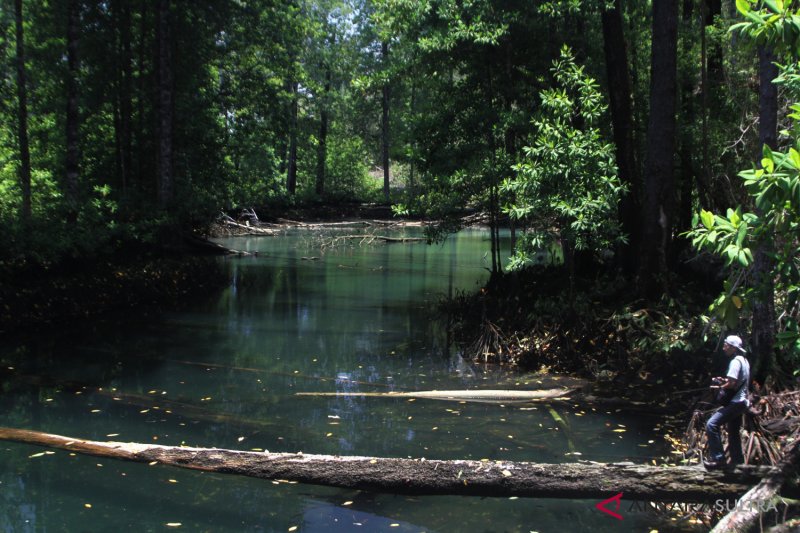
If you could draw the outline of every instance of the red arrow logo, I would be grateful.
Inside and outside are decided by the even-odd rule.
[[[599,510],[612,516],[620,520],[623,520],[623,517],[619,514],[604,507],[611,502],[616,502],[615,511],[620,509],[621,503],[621,499],[624,493],[620,492],[614,496],[594,505]]]

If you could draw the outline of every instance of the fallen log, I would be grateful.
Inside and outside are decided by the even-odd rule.
[[[800,459],[800,449],[796,445],[783,459],[773,471],[769,474],[737,501],[735,508],[721,519],[711,531],[711,533],[744,533],[752,531],[763,531],[762,521],[768,510],[786,519],[785,513],[788,505],[781,497],[781,491],[785,484],[792,476],[796,476]]]
[[[327,396],[340,397],[381,397],[426,399],[485,402],[505,402],[509,403],[561,398],[571,393],[575,389],[558,388],[554,389],[528,390],[441,390],[401,392],[297,392],[295,396],[314,396],[323,397]]]
[[[245,225],[237,222],[227,215],[223,215],[218,219],[218,223],[223,226],[234,228],[248,235],[266,235],[273,236],[278,234],[277,230],[259,227],[261,222],[255,221],[256,225],[250,225],[249,219]]]
[[[740,496],[763,477],[773,472],[773,467],[740,466],[728,471],[707,471],[697,467],[660,467],[627,463],[604,464],[587,462],[556,464],[479,460],[438,460],[274,453],[157,445],[141,443],[100,442],[13,428],[0,428],[0,440],[11,441],[66,450],[87,455],[148,463],[156,463],[195,470],[379,492],[421,495],[462,495],[504,497],[508,496],[600,499],[622,492],[626,500],[698,502],[712,502],[722,498]]]

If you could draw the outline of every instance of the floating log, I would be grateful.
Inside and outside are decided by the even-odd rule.
[[[157,445],[141,443],[101,442],[14,428],[0,428],[0,440],[11,441],[66,450],[87,455],[148,463],[156,463],[195,470],[379,492],[421,495],[462,495],[504,497],[508,496],[602,499],[621,492],[626,500],[685,502],[712,502],[722,498],[734,498],[744,493],[762,478],[774,472],[774,467],[741,466],[727,471],[706,471],[699,467],[660,467],[627,463],[602,464],[589,462],[558,464],[479,460],[438,460],[275,453]]]
[[[556,388],[554,389],[528,390],[441,390],[401,392],[297,392],[296,396],[368,397],[405,398],[483,402],[505,402],[509,403],[526,402],[549,399],[562,398],[571,393],[575,389]]]

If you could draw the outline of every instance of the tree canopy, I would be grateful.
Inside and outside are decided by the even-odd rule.
[[[795,116],[791,113],[779,122],[786,133],[775,142],[765,133],[770,112],[796,96],[799,14],[790,0],[603,1],[395,0],[159,0],[155,2],[0,0],[0,225],[0,261],[7,265],[55,263],[90,252],[114,251],[128,243],[157,243],[165,227],[204,225],[221,211],[322,202],[378,201],[439,221],[432,238],[460,228],[465,213],[484,212],[491,229],[492,270],[499,273],[504,257],[517,257],[516,267],[545,243],[538,236],[557,236],[563,251],[586,249],[622,271],[650,301],[671,292],[694,244],[725,256],[731,273],[754,262],[766,273],[781,309],[771,322],[780,326],[779,343],[797,352],[796,262],[787,250],[797,249]],[[765,298],[734,291],[736,278],[714,307],[728,322]],[[513,244],[501,249],[500,226],[510,226]],[[779,94],[767,72],[780,63]]]

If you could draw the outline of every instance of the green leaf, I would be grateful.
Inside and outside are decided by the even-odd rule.
[[[800,153],[794,148],[790,148],[789,153],[789,159],[793,167],[800,170]]]
[[[740,224],[736,239],[736,246],[741,247],[743,243],[747,233],[747,225],[745,224]]]
[[[705,210],[701,210],[700,217],[701,220],[706,229],[710,230],[714,225],[714,217],[713,213]]]
[[[747,0],[736,0],[736,7],[739,12],[743,15],[747,15],[751,10],[750,2]]]

